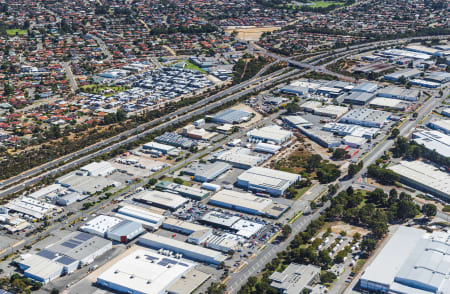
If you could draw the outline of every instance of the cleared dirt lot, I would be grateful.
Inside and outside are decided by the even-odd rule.
[[[240,40],[254,41],[259,40],[259,39],[264,32],[272,32],[280,29],[280,27],[274,27],[227,27],[224,32],[231,34],[234,31],[238,32],[237,33],[237,38],[242,39]]]

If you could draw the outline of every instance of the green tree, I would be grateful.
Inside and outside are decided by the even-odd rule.
[[[346,155],[347,155],[347,151],[345,149],[341,148],[336,148],[334,151],[332,156],[334,160],[341,160],[345,159]]]
[[[392,138],[396,138],[400,133],[399,129],[398,128],[394,128],[391,132],[391,136]]]
[[[424,204],[422,207],[422,213],[429,218],[436,216],[437,211],[437,207],[433,204]]]
[[[293,102],[286,104],[286,109],[288,113],[295,113],[300,111],[300,108],[298,104],[294,102]]]
[[[337,277],[334,273],[327,271],[325,271],[320,274],[320,279],[321,283],[328,284],[333,282]]]

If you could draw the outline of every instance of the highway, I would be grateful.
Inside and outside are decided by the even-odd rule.
[[[264,67],[256,76],[249,80],[229,88],[219,93],[202,100],[193,105],[184,108],[148,123],[140,125],[137,129],[127,131],[114,137],[109,138],[71,154],[59,158],[53,161],[27,171],[21,174],[6,180],[0,182],[0,188],[11,185],[17,182],[40,174],[49,169],[72,160],[83,155],[91,152],[96,149],[109,145],[126,137],[130,136],[135,132],[137,133],[144,130],[149,127],[160,123],[169,119],[174,123],[180,121],[172,118],[182,113],[202,106],[233,93],[244,89],[249,86],[258,84],[279,74],[284,70],[281,70],[265,76],[261,76],[269,67],[279,61],[285,61],[289,62],[293,61],[296,65],[304,67],[310,70],[316,70],[339,77],[342,77],[323,68],[326,65],[318,66],[313,65],[328,57],[325,53],[320,54],[320,57],[312,57],[308,59],[315,59],[309,63],[303,62],[298,62],[291,58],[284,57],[271,53],[264,49],[260,48],[259,52],[276,59],[276,61]],[[331,54],[341,53],[348,54],[354,50],[358,50],[362,48],[374,47],[390,44],[395,44],[395,39],[390,41],[369,43],[333,50]],[[34,184],[38,179],[32,179],[25,183],[17,185],[6,190],[0,191],[0,197],[21,189],[27,185]],[[404,42],[413,38],[399,39],[398,42]],[[94,156],[85,156],[84,159],[88,160]],[[104,45],[104,49],[107,50],[106,45],[102,42],[98,43]],[[430,37],[423,37],[423,39],[432,38],[436,38],[432,36]],[[285,76],[295,73],[293,70]],[[120,146],[123,144],[117,143],[116,147]],[[98,37],[93,36],[95,40],[99,39],[101,41]],[[444,38],[447,36],[442,36],[438,38]],[[274,83],[282,79],[277,79]],[[79,163],[84,162],[80,159]],[[62,168],[65,169],[67,165]],[[44,176],[49,173],[41,175]]]
[[[232,100],[236,100],[245,95],[273,84],[299,72],[299,70],[290,71],[284,74],[283,69],[262,77],[258,77],[227,89],[221,92],[199,101],[193,105],[182,108],[172,113],[150,122],[139,125],[137,128],[129,130],[110,138],[104,140],[78,151],[59,158],[4,181],[0,185],[0,187],[12,184],[18,181],[25,180],[21,183],[4,189],[0,191],[0,197],[16,192],[27,186],[35,184],[43,177],[56,174],[61,171],[66,170],[119,147],[139,139],[141,137],[174,124],[187,121],[193,116],[202,114]],[[153,128],[146,129],[153,126]],[[107,148],[101,149],[103,147]]]

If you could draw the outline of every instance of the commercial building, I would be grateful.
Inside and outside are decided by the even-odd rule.
[[[244,193],[231,190],[221,190],[214,195],[210,198],[209,203],[210,204],[250,214],[257,215],[266,215],[271,212],[273,207],[277,206],[279,210],[282,206],[284,208],[278,212],[282,213],[288,209],[288,206],[277,204],[279,205],[274,204],[272,199],[255,196],[249,193]]]
[[[214,123],[225,124],[239,124],[246,121],[250,120],[252,116],[252,113],[240,110],[232,109],[227,109],[216,114],[212,119]]]
[[[291,294],[299,294],[304,293],[304,289],[311,293],[312,287],[314,283],[319,282],[320,278],[321,268],[317,266],[313,265],[303,265],[292,263],[281,272],[274,272],[269,278],[271,281],[271,286],[277,289],[282,293]]]
[[[248,133],[248,135],[252,139],[256,141],[268,142],[272,142],[276,144],[281,144],[285,142],[290,139],[293,135],[294,134],[290,131],[284,130],[284,129],[280,127],[275,125],[270,125],[272,126],[261,127],[263,128],[253,130]]]
[[[294,85],[290,84],[292,85],[287,85],[280,88],[280,93],[293,95],[302,96],[308,93],[309,93],[309,89],[307,87],[303,87]]]
[[[122,243],[127,243],[135,238],[141,234],[146,232],[141,223],[129,220],[123,220],[118,224],[109,229],[106,233],[106,237],[111,240]]]
[[[440,170],[434,166],[420,161],[401,161],[400,164],[389,167],[389,169],[400,175],[402,182],[408,185],[420,190],[448,200],[450,200],[450,175],[447,173]]]
[[[344,106],[330,105],[324,105],[326,106],[319,107],[314,109],[313,113],[316,115],[334,118],[338,118],[348,112],[348,107]]]
[[[240,219],[232,225],[230,229],[237,235],[249,239],[256,235],[265,227],[263,224],[250,221],[242,219]]]
[[[106,233],[116,225],[121,223],[123,221],[119,218],[113,217],[105,215],[100,215],[82,225],[79,229],[84,232],[88,233],[102,237],[106,237]]]
[[[368,103],[369,101],[375,97],[375,95],[374,93],[362,92],[352,92],[352,93],[344,97],[344,98],[343,102],[348,104],[359,105],[364,105]]]
[[[191,139],[187,138],[175,133],[169,133],[167,132],[162,135],[159,136],[154,139],[155,142],[176,147],[179,147],[184,149],[188,149],[196,145],[196,142]]]
[[[421,132],[417,132],[413,133],[412,138],[413,141],[420,145],[422,145],[426,148],[430,150],[435,150],[439,154],[446,157],[450,157],[450,136],[445,134],[438,131],[425,131]]]
[[[433,48],[420,45],[415,45],[411,44],[407,46],[404,48],[409,51],[421,53],[429,55],[438,55],[438,53],[442,50],[440,50]]]
[[[242,218],[233,215],[225,214],[213,211],[211,211],[206,213],[198,220],[201,224],[206,224],[216,228],[229,229],[238,221]]]
[[[377,255],[370,265],[367,267],[360,280],[360,284],[361,288],[379,293],[394,293],[405,294],[418,293],[422,294],[441,293],[450,293],[450,281],[448,277],[450,274],[450,263],[448,259],[448,252],[450,252],[450,237],[449,233],[441,232],[434,232],[430,234],[423,230],[419,229],[400,226]]]
[[[378,129],[374,128],[362,127],[362,126],[346,124],[338,123],[326,123],[321,129],[341,136],[345,136],[349,135],[357,137],[362,137],[367,139],[371,139],[377,132],[378,134]]]
[[[217,235],[211,235],[206,241],[205,243],[206,247],[226,253],[234,252],[238,247],[239,242],[237,240]]]
[[[168,209],[173,211],[185,205],[189,200],[185,198],[176,194],[165,192],[154,190],[144,190],[134,195],[134,200],[143,203],[160,208],[164,209]]]
[[[181,131],[181,135],[197,140],[202,140],[207,141],[213,138],[213,137],[217,135],[217,133],[215,132],[210,132],[205,130],[205,129],[197,127],[192,124],[183,127]]]
[[[303,111],[308,112],[314,112],[314,110],[320,107],[322,107],[323,103],[319,101],[310,100],[312,101],[307,101],[300,105],[300,109]]]
[[[143,149],[148,150],[153,150],[159,152],[160,152],[163,154],[168,154],[176,150],[176,147],[169,145],[159,143],[155,142],[150,142],[143,145],[142,146]]]
[[[184,174],[192,176],[194,180],[200,182],[207,182],[211,181],[215,179],[229,170],[232,166],[230,164],[223,162],[217,161],[213,163],[204,164],[198,163],[194,163],[184,170]]]
[[[412,58],[416,60],[427,60],[431,58],[432,56],[433,55],[416,52],[411,51],[402,49],[390,49],[380,52],[384,55],[389,56],[397,56],[409,58]]]
[[[238,176],[236,184],[241,187],[245,189],[257,192],[267,193],[271,195],[278,196],[283,195],[286,190],[294,183],[301,180],[301,176],[296,174],[260,167],[253,167],[242,174]]]
[[[81,200],[83,198],[81,194],[77,192],[71,192],[62,196],[57,199],[56,204],[60,205],[61,206],[67,206]]]
[[[420,76],[422,73],[422,71],[417,69],[408,69],[401,70],[384,76],[384,79],[389,81],[398,82],[402,77],[406,79],[411,79]]]
[[[341,145],[341,141],[333,135],[328,133],[329,132],[323,132],[320,130],[316,128],[306,129],[308,128],[299,127],[298,129],[306,136],[313,141],[326,148],[333,148],[338,147]]]
[[[373,93],[378,89],[378,85],[376,83],[364,82],[356,86],[351,90],[354,92],[360,92]]]
[[[190,198],[196,200],[202,200],[210,195],[210,192],[206,190],[188,186],[179,184],[173,182],[165,181],[160,181],[155,185],[155,189],[175,194],[179,194],[184,197]]]
[[[56,206],[39,200],[28,197],[19,197],[21,198],[12,199],[4,206],[10,210],[23,214],[36,219],[41,219],[50,214],[54,212],[57,208]]]
[[[450,73],[444,72],[433,72],[425,76],[424,80],[434,82],[434,83],[445,84],[449,82],[450,82]]]
[[[360,108],[358,109],[354,109],[349,112],[340,119],[339,122],[342,123],[354,124],[369,127],[375,127],[379,128],[383,127],[385,123],[386,123],[390,116],[389,112],[382,111],[369,109]]]
[[[447,109],[442,110],[441,114],[445,116],[446,116],[450,117],[450,108],[445,108]]]
[[[377,96],[382,97],[397,99],[409,101],[417,101],[419,97],[419,93],[421,93],[416,89],[409,89],[393,86],[388,86],[390,87],[383,88],[378,91]]]
[[[25,276],[43,283],[47,283],[64,274],[68,274],[73,272],[80,267],[92,263],[94,259],[103,254],[112,248],[112,242],[86,233],[74,232],[66,236],[56,243],[49,246],[34,254],[24,254],[16,261]]]
[[[187,294],[194,293],[196,289],[197,289],[209,279],[210,275],[195,269],[192,269],[183,276],[183,278],[179,279],[173,284],[168,288],[168,293],[173,294]]]
[[[369,106],[379,108],[386,108],[396,110],[400,110],[402,111],[408,108],[410,105],[409,103],[396,99],[380,97],[378,97],[373,99],[369,102]]]
[[[53,184],[48,186],[47,186],[36,191],[28,195],[28,197],[36,199],[41,199],[47,196],[48,195],[57,195],[64,189],[61,185],[57,184]]]
[[[86,195],[93,194],[97,192],[101,191],[107,187],[120,187],[121,183],[102,176],[93,176],[83,175],[78,172],[73,172],[56,179],[56,183],[72,191],[82,194]]]
[[[211,228],[204,226],[188,222],[173,218],[167,218],[164,222],[162,226],[164,229],[188,235],[188,243],[199,244],[204,243],[208,237],[212,235],[213,231]]]
[[[316,115],[334,118],[336,118],[340,117],[348,111],[348,107],[344,106],[330,105],[323,105],[322,102],[316,101],[307,101],[300,106],[300,110],[301,109],[306,112],[311,112],[315,114]]]
[[[450,135],[450,119],[445,119],[447,120],[435,120],[428,123],[428,125],[430,128],[438,130],[448,135]]]
[[[259,165],[269,158],[270,156],[265,155],[261,154],[257,154],[253,153],[250,149],[246,148],[239,147],[235,147],[227,150],[223,150],[216,152],[213,156],[214,161],[224,162],[229,164],[236,168],[247,169]]]
[[[366,143],[367,140],[363,137],[359,137],[348,135],[342,139],[342,143],[345,145],[349,146],[351,148],[361,148],[362,145]]]
[[[195,264],[172,257],[165,256],[151,251],[139,248],[133,251],[128,255],[122,258],[108,268],[97,277],[97,284],[103,287],[119,293],[154,294],[166,293],[170,286],[176,283],[176,281],[186,276],[186,274],[194,268]]]
[[[437,88],[441,87],[441,84],[439,83],[434,82],[422,79],[414,79],[410,81],[411,85],[413,85],[428,88]]]
[[[259,152],[273,154],[275,154],[282,148],[278,145],[277,145],[265,143],[260,142],[255,145],[253,150],[256,152]]]
[[[147,233],[139,238],[138,242],[140,245],[159,250],[160,249],[167,250],[171,251],[176,254],[181,254],[185,258],[199,261],[217,265],[226,260],[226,256],[221,253],[217,251],[205,248],[195,245],[187,243],[170,238],[165,237],[151,233]]]
[[[79,228],[81,231],[85,232],[102,237],[110,239],[117,242],[126,243],[131,240],[135,238],[140,234],[144,232],[144,229],[141,223],[136,222],[129,220],[123,220],[118,218],[105,215],[100,215],[95,218],[91,220],[84,225]]]
[[[141,223],[144,228],[152,230],[157,230],[161,225],[165,219],[164,215],[154,213],[143,207],[133,205],[129,205],[125,204],[118,208],[116,216],[121,218]]]
[[[249,193],[244,193],[236,191],[230,190],[221,190],[214,195],[210,198],[209,203],[210,204],[231,209],[248,213],[258,215],[263,215],[265,210],[272,205],[272,199],[255,196]]]
[[[79,169],[79,173],[82,175],[93,176],[100,176],[104,177],[110,175],[116,171],[116,168],[112,166],[109,162],[103,161],[99,162],[93,162]]]
[[[291,126],[296,128],[300,127],[304,127],[306,128],[315,125],[302,117],[297,115],[290,115],[288,116],[284,116],[283,115],[282,120]]]

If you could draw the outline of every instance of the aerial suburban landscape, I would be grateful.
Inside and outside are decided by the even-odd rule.
[[[223,1],[153,0],[0,0],[0,294],[116,294],[354,294],[385,293],[408,294],[450,294],[450,2],[446,0],[227,0]]]

